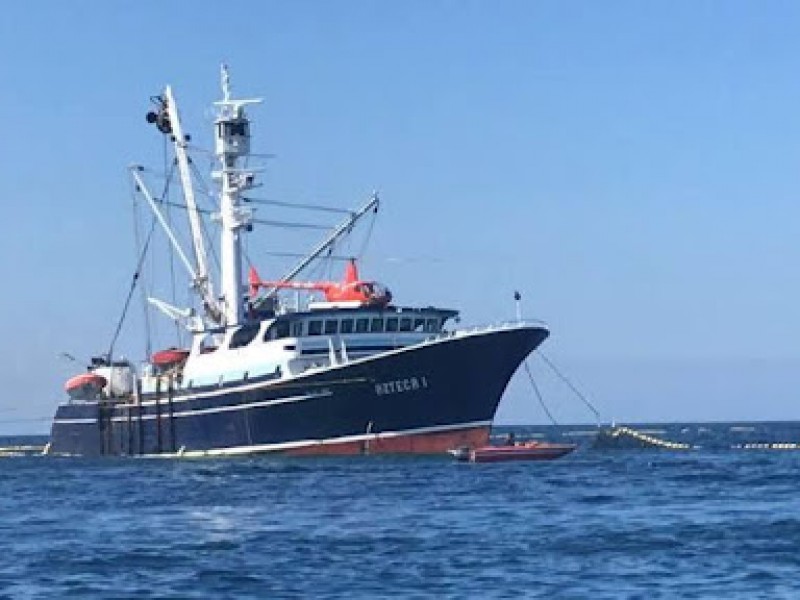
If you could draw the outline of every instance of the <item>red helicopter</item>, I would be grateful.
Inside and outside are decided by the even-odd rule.
[[[254,267],[250,267],[248,278],[250,297],[255,298],[260,288],[290,289],[316,291],[321,291],[324,295],[327,302],[336,303],[357,303],[368,306],[385,306],[389,304],[392,298],[391,292],[383,285],[377,282],[361,280],[359,277],[355,259],[349,259],[346,269],[343,282],[305,282],[283,281],[264,281],[260,279]]]

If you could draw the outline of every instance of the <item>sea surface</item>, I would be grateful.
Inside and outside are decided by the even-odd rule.
[[[517,438],[573,439],[581,445],[574,454],[552,462],[479,465],[456,463],[446,457],[415,457],[175,459],[84,459],[47,457],[15,457],[0,459],[0,598],[800,598],[800,450],[741,449],[752,442],[800,442],[800,423],[641,425],[654,435],[703,447],[690,451],[638,450],[600,450],[592,447],[592,427],[516,427]],[[3,445],[32,440],[3,440]]]

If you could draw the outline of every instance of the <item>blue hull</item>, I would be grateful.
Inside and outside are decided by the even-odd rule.
[[[227,387],[162,392],[159,397],[144,398],[141,404],[76,403],[59,405],[51,431],[50,453],[91,456],[112,455],[205,454],[231,454],[276,451],[300,451],[306,453],[327,453],[337,446],[377,451],[438,451],[452,441],[445,434],[469,430],[488,431],[504,389],[522,360],[549,335],[545,328],[522,327],[454,337],[382,354],[287,380],[245,381]],[[403,446],[386,442],[397,437],[437,435],[435,443]]]

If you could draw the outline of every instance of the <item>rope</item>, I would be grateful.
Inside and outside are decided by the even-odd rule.
[[[363,256],[366,250],[367,246],[371,239],[375,223],[377,219],[378,210],[378,206],[376,206],[369,224],[367,232],[361,246],[359,253],[356,257],[360,260]]]
[[[281,228],[310,229],[324,231],[330,231],[333,226],[298,222],[271,220],[257,219],[253,217],[252,222],[258,224]]]
[[[553,425],[558,426],[559,424],[553,416],[547,407],[541,394],[537,384],[536,384],[527,361],[526,359],[523,363],[526,372],[528,376],[530,382],[534,390],[538,400],[542,408]]]
[[[215,203],[216,197],[211,193],[194,161],[190,159],[189,164],[193,174],[195,182],[200,190],[198,197],[203,197],[211,201],[212,210],[202,209],[198,206],[198,212],[202,214],[213,214],[217,212]],[[214,238],[210,235],[205,219],[200,219],[201,231],[215,268],[219,271],[220,265]],[[185,209],[188,208],[184,205],[180,207]]]
[[[114,347],[118,339],[128,311],[134,293],[141,274],[143,265],[155,230],[156,222],[155,216],[151,221],[151,225],[144,245],[137,261],[136,267],[124,305],[109,346],[109,350],[107,356],[109,362],[112,360]],[[161,197],[163,198],[167,197],[174,172],[174,163],[167,175],[164,188]],[[151,354],[150,341],[150,332],[149,317],[147,313],[147,306],[145,303],[145,320],[147,329],[146,348],[147,356]],[[138,219],[134,218],[134,224],[136,243],[138,248],[139,242]],[[136,206],[135,185],[133,188],[134,208],[134,212]]]
[[[140,287],[145,333],[145,356],[149,357],[152,353],[151,338],[150,313],[147,300],[147,293],[144,285]],[[141,245],[141,234],[139,224],[138,206],[137,197],[135,191],[135,186],[131,179],[131,192],[133,208],[135,249],[136,253],[140,252]],[[155,226],[155,217],[151,217],[151,226]]]
[[[301,258],[305,258],[307,254],[296,252],[265,251],[260,253],[261,255],[283,258],[292,258],[296,259]],[[333,255],[324,257],[328,260],[343,261],[349,261],[353,257],[340,255]]]
[[[134,292],[140,276],[142,266],[147,255],[147,252],[155,230],[156,220],[153,219],[144,247],[138,259],[137,264],[123,308],[122,313],[118,322],[110,344],[108,354],[107,354],[109,362],[111,361],[114,347],[117,341],[122,327]]]
[[[326,231],[331,230],[333,226],[309,223],[275,220],[269,220],[253,218],[252,222],[258,224],[266,225],[281,228],[293,228],[310,229]],[[163,205],[178,208],[184,210],[189,210],[185,204],[160,199],[159,203]],[[197,211],[202,214],[213,214],[217,211],[197,207]]]
[[[249,203],[276,206],[304,210],[309,210],[339,214],[353,215],[353,211],[344,209],[313,204],[296,203],[260,198],[243,197],[242,202]]]
[[[601,418],[598,410],[594,406],[577,388],[555,365],[541,350],[537,350],[538,353],[544,361],[559,378],[563,382],[564,382],[589,409],[594,415],[599,427]]]
[[[217,198],[215,194],[212,194],[204,180],[202,174],[199,169],[190,158],[189,163],[190,167],[195,178],[195,181],[200,189],[201,195],[207,199],[210,199],[212,206],[216,208],[218,207]]]
[[[175,250],[171,244],[169,247],[169,263],[170,283],[171,301],[173,305],[177,304],[176,284],[175,263]],[[169,164],[168,149],[168,140],[166,135],[163,135],[163,146],[164,168],[166,173]],[[176,319],[174,323],[178,343],[178,347],[182,347],[182,334],[179,322]],[[164,193],[162,200],[169,198],[169,184],[171,180],[171,172],[167,180]],[[168,225],[172,228],[172,212],[167,205],[166,214],[166,220]],[[173,169],[177,160],[173,161]]]

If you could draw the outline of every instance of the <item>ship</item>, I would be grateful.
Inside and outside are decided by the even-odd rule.
[[[243,239],[257,228],[246,197],[257,184],[259,170],[251,167],[251,108],[262,100],[233,98],[227,66],[221,69],[222,100],[215,102],[213,168],[212,177],[218,210],[211,216],[219,225],[219,265],[212,270],[203,223],[192,182],[191,138],[184,133],[174,93],[169,85],[156,97],[147,119],[168,141],[180,180],[192,250],[183,249],[165,212],[164,201],[148,187],[141,166],[131,166],[129,174],[186,271],[199,308],[182,308],[152,296],[147,302],[185,329],[188,343],[151,353],[140,364],[115,355],[113,349],[88,361],[85,371],[69,378],[53,419],[48,450],[49,454],[81,456],[222,456],[273,453],[296,455],[348,455],[397,453],[440,454],[456,448],[478,448],[487,445],[496,409],[518,365],[550,335],[544,323],[520,319],[479,327],[461,327],[457,309],[399,304],[385,285],[361,278],[356,260],[348,260],[342,281],[304,281],[299,278],[307,266],[329,251],[365,215],[377,210],[380,200],[375,193],[280,279],[263,280],[253,264],[245,274]]]

